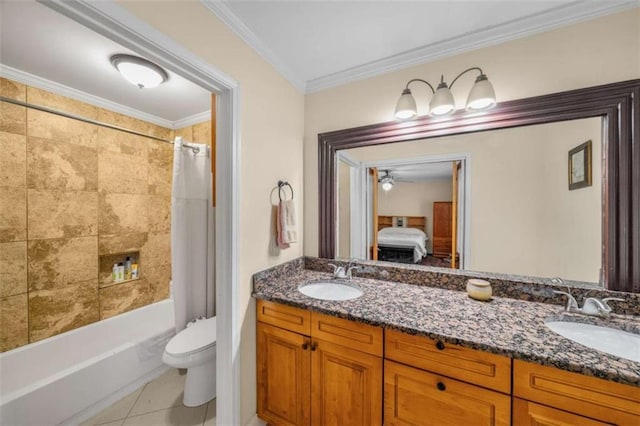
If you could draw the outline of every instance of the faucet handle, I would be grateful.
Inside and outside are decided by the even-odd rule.
[[[570,311],[574,309],[578,309],[579,308],[578,304],[576,300],[570,293],[562,291],[554,290],[553,289],[553,293],[567,296],[567,303],[565,307],[565,311]]]
[[[361,268],[359,266],[355,265],[351,266],[349,266],[346,271],[346,274],[349,279],[353,278],[352,277],[352,271],[359,271]]]

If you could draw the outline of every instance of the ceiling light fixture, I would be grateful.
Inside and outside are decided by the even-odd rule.
[[[476,111],[492,108],[496,103],[496,99],[493,87],[480,67],[473,67],[463,71],[455,77],[450,86],[444,80],[444,76],[441,76],[441,80],[436,89],[428,82],[422,79],[413,79],[408,82],[396,106],[395,115],[395,119],[405,120],[413,118],[417,116],[417,110],[416,103],[409,88],[410,84],[417,81],[424,83],[429,86],[433,94],[429,106],[429,113],[433,116],[441,116],[449,114],[455,111],[455,102],[450,89],[460,77],[466,73],[474,70],[480,72],[467,98],[466,107],[467,111]]]
[[[141,89],[157,87],[168,79],[168,75],[166,71],[159,66],[145,59],[135,56],[124,54],[118,54],[111,56],[110,60],[113,65],[123,76],[127,80]]]
[[[385,170],[385,175],[378,180],[381,184],[382,188],[384,191],[388,191],[392,189],[395,180],[393,176],[391,176],[388,170]]]

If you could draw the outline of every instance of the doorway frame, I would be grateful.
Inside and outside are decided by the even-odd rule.
[[[84,26],[174,72],[216,95],[217,99],[216,112],[216,182],[223,183],[216,187],[216,240],[215,245],[217,341],[216,379],[217,395],[217,423],[237,425],[241,423],[240,374],[240,348],[241,326],[238,286],[238,253],[240,181],[240,85],[223,72],[194,54],[167,36],[127,11],[112,0],[93,2],[85,0],[37,0],[42,4],[62,14]]]
[[[471,254],[470,241],[471,219],[471,153],[452,153],[450,154],[444,154],[420,156],[415,156],[404,158],[397,158],[380,160],[366,161],[361,163],[361,171],[365,184],[369,185],[368,180],[366,179],[367,170],[374,167],[380,169],[396,166],[448,162],[461,161],[463,164],[464,199],[463,226],[463,240],[464,248],[461,263],[459,269],[463,270],[470,264]],[[369,219],[369,214],[367,214],[367,230],[370,226]],[[366,203],[359,208],[367,209]],[[361,189],[367,194],[367,187]],[[365,245],[369,246],[369,241],[365,241]]]

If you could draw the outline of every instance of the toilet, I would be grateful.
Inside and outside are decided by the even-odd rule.
[[[170,340],[166,346],[162,359],[165,364],[175,368],[187,369],[187,374],[184,392],[183,402],[185,406],[192,407],[201,405],[216,397],[216,317],[206,319],[197,320],[181,331]]]

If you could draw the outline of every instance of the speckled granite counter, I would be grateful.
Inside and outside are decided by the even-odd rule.
[[[553,332],[545,326],[544,321],[551,318],[601,324],[633,332],[640,333],[640,317],[613,315],[608,319],[566,313],[561,306],[494,296],[490,302],[481,302],[470,299],[464,292],[433,287],[362,278],[355,278],[351,281],[364,291],[364,295],[357,299],[339,302],[314,299],[303,295],[296,288],[301,284],[311,280],[332,278],[329,273],[304,269],[304,263],[287,265],[270,274],[259,273],[254,276],[254,297],[320,312],[331,315],[439,339],[464,346],[605,379],[621,383],[640,386],[640,364],[591,349],[569,340]]]

